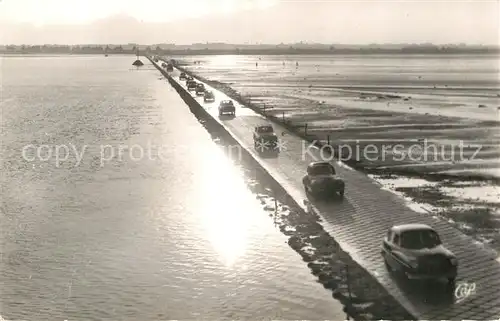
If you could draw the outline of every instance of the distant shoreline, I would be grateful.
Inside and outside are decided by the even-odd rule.
[[[379,44],[359,45],[307,43],[254,44],[210,43],[195,43],[188,45],[178,45],[173,43],[153,44],[146,45],[133,43],[125,44],[81,44],[71,45],[55,44],[33,45],[24,44],[16,45],[0,45],[0,54],[17,54],[21,55],[44,54],[98,54],[107,55],[122,54],[148,56],[156,55],[161,56],[172,55],[281,55],[403,55],[483,55],[500,54],[500,47],[491,45],[443,44],[422,43],[418,44]]]
[[[485,50],[463,51],[446,51],[432,52],[412,51],[390,50],[373,51],[367,50],[338,50],[334,51],[324,50],[288,50],[284,51],[270,50],[242,50],[238,51],[230,50],[167,50],[159,52],[140,52],[139,56],[155,55],[162,56],[174,55],[177,56],[194,56],[217,55],[263,55],[276,56],[285,55],[290,56],[295,55],[326,55],[330,56],[347,55],[429,55],[455,56],[464,55],[468,56],[479,55],[483,56],[500,54],[500,51]],[[0,56],[38,56],[65,55],[69,56],[74,55],[118,55],[137,56],[136,52],[111,52],[107,53],[98,51],[94,52],[56,52],[24,52],[0,51]]]

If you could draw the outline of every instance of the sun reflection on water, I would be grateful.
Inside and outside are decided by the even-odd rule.
[[[244,197],[247,192],[243,181],[241,178],[242,174],[226,156],[222,151],[214,152],[205,153],[203,163],[206,168],[204,171],[204,177],[200,177],[200,187],[202,195],[198,203],[199,211],[206,234],[214,249],[225,266],[232,267],[245,253],[248,240],[249,216],[250,209],[253,204],[249,204],[249,200]]]
[[[229,66],[236,65],[238,61],[238,56],[236,55],[216,55],[218,56],[211,57],[211,63],[215,65],[222,66]]]

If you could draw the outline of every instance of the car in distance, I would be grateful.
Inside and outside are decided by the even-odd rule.
[[[396,272],[407,279],[414,280],[427,280],[434,281],[442,279],[446,279],[449,285],[454,286],[458,268],[458,262],[456,257],[451,251],[444,247],[438,234],[432,227],[424,224],[404,224],[394,226],[389,229],[383,241],[381,251],[385,264],[389,271]]]
[[[321,161],[313,162],[308,165],[306,174],[302,180],[304,188],[307,194],[316,197],[325,197],[327,198],[338,195],[342,198],[344,196],[345,186],[344,180],[337,176],[335,169],[329,162]]]
[[[222,100],[219,105],[218,108],[219,116],[221,116],[225,114],[228,114],[235,115],[235,108],[234,104],[232,100]]]
[[[192,91],[196,90],[197,85],[196,81],[192,80],[188,80],[186,83],[188,91]]]
[[[170,62],[169,64],[167,64],[166,68],[167,72],[173,72],[174,70],[173,66]]]
[[[195,79],[193,77],[188,75],[186,78],[186,81],[193,80]]]
[[[261,125],[255,127],[253,134],[254,148],[261,152],[273,150],[274,151],[279,151],[278,146],[278,138],[271,125]]]
[[[205,91],[204,96],[204,102],[213,102],[215,101],[215,97],[213,92],[211,91]]]
[[[186,74],[183,72],[182,71],[179,77],[180,80],[182,81],[186,80]]]
[[[196,89],[196,95],[199,96],[203,96],[205,92],[205,89],[204,84],[200,83],[198,83]]]

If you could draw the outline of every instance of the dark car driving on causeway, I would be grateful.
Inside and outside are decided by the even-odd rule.
[[[182,81],[186,80],[186,74],[183,72],[182,71],[179,77],[180,80]]]
[[[225,114],[235,115],[235,106],[232,100],[221,100],[218,108],[219,116],[221,116]]]
[[[215,97],[213,92],[211,91],[205,91],[204,96],[204,102],[213,102],[215,101]]]
[[[335,195],[342,197],[344,196],[345,184],[344,180],[337,176],[335,169],[329,162],[321,161],[309,163],[307,168],[307,172],[302,181],[306,193],[314,197],[324,197],[328,198]]]
[[[188,91],[193,91],[197,88],[197,84],[196,81],[192,80],[188,80],[186,83],[186,84]]]
[[[400,275],[411,280],[438,280],[443,279],[447,280],[448,284],[454,286],[457,274],[458,264],[456,257],[451,251],[444,247],[438,234],[434,229],[427,225],[421,224],[406,224],[394,226],[389,229],[386,236],[383,241],[381,252],[388,270],[392,272],[396,272]]]
[[[196,95],[199,96],[203,96],[205,92],[205,89],[204,84],[200,83],[198,83],[196,89]]]
[[[279,152],[278,142],[278,138],[271,125],[261,125],[255,127],[253,134],[254,148],[261,152],[268,151],[272,151]]]

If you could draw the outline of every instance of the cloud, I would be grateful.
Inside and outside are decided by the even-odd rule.
[[[121,10],[128,13],[115,14],[86,24],[76,25],[47,25],[38,27],[21,23],[11,23],[1,28],[10,32],[0,33],[0,42],[6,44],[30,43],[34,44],[53,43],[75,44],[80,43],[168,43],[185,44],[210,42],[253,43],[284,43],[304,41],[312,42],[357,44],[368,43],[447,43],[498,44],[499,34],[499,2],[480,1],[476,2],[451,1],[443,2],[403,1],[343,2],[339,1],[281,2],[273,6],[257,8],[254,0],[254,8],[244,10],[244,3],[240,1],[240,11],[226,12],[219,7],[223,0],[198,2],[198,6],[188,8],[193,2],[184,5],[172,0],[160,3],[155,7],[147,7],[148,0],[144,0],[144,4],[131,15],[133,7],[121,5]],[[104,12],[110,11],[110,1],[101,0],[106,4]],[[157,22],[161,17],[170,21]]]

